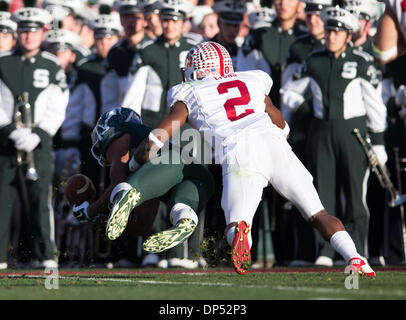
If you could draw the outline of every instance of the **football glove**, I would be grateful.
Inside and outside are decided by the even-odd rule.
[[[93,220],[89,218],[87,211],[89,206],[89,202],[87,200],[79,205],[73,205],[72,209],[73,211],[73,215],[77,220],[80,223],[85,223]]]
[[[38,145],[40,142],[40,138],[37,134],[33,133],[28,134],[30,135],[23,136],[19,138],[15,141],[15,147],[16,149],[21,151],[30,152],[34,150]]]

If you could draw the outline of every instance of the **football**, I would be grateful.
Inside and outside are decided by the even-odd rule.
[[[91,202],[94,198],[96,194],[95,187],[93,183],[86,175],[80,174],[75,174],[68,179],[64,187],[64,194],[66,199],[72,207],[74,204],[78,205],[86,201]]]

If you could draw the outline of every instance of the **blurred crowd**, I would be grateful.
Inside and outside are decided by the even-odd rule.
[[[406,147],[406,96],[405,55],[406,1],[346,0],[251,0],[0,0],[0,202],[3,208],[0,214],[0,269],[34,267],[83,267],[87,266],[120,267],[196,268],[210,266],[228,266],[228,246],[223,237],[225,223],[221,205],[221,166],[206,164],[216,180],[216,191],[201,214],[199,227],[188,241],[162,254],[147,254],[142,251],[143,236],[128,231],[116,241],[107,241],[103,228],[96,224],[81,224],[76,221],[63,193],[66,180],[75,173],[82,173],[91,178],[99,195],[109,183],[108,168],[101,167],[91,153],[91,132],[101,114],[118,106],[131,108],[141,115],[144,124],[153,127],[169,112],[166,102],[167,90],[182,81],[181,67],[190,48],[202,41],[211,40],[222,44],[231,55],[235,71],[259,69],[271,74],[274,83],[269,96],[283,114],[290,127],[290,145],[314,177],[315,185],[328,212],[340,218],[362,254],[374,265],[401,265],[405,263],[405,222],[402,201],[394,203],[405,187]],[[253,223],[253,268],[269,268],[273,266],[344,265],[343,261],[318,237],[293,205],[278,194],[271,186],[265,189]],[[347,36],[341,44],[347,48],[337,57],[326,55],[318,60],[310,58],[326,49],[326,24]],[[358,139],[342,131],[355,123],[370,134],[375,160],[365,155]],[[157,231],[169,226],[167,208],[161,204],[152,230]],[[384,43],[389,39],[395,40],[395,45]],[[366,170],[370,164],[377,172]]]

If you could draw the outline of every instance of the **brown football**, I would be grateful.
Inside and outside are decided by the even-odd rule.
[[[64,193],[65,197],[70,204],[70,205],[74,205],[74,204],[78,205],[86,201],[91,202],[94,198],[96,194],[95,187],[93,183],[86,175],[80,174],[75,174],[68,179],[64,187]]]

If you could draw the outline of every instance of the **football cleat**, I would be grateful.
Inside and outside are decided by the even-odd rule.
[[[251,261],[250,248],[249,244],[248,235],[250,231],[249,225],[244,221],[240,221],[235,229],[235,233],[234,238],[232,243],[232,247],[231,258],[234,269],[238,274],[243,275],[248,272],[251,265]]]
[[[113,206],[107,224],[106,230],[106,234],[109,240],[114,240],[118,238],[123,232],[126,228],[129,216],[131,212],[135,207],[142,195],[134,189],[129,190],[123,190],[117,193],[114,199]]]
[[[377,276],[373,270],[363,258],[359,257],[351,258],[347,265],[350,266],[350,272],[352,273],[357,272],[361,275],[364,276],[373,277]]]
[[[152,235],[147,239],[143,242],[143,248],[146,252],[153,253],[157,253],[165,251],[183,242],[189,238],[194,231],[196,227],[196,223],[191,219],[182,219],[174,226],[168,229]]]

